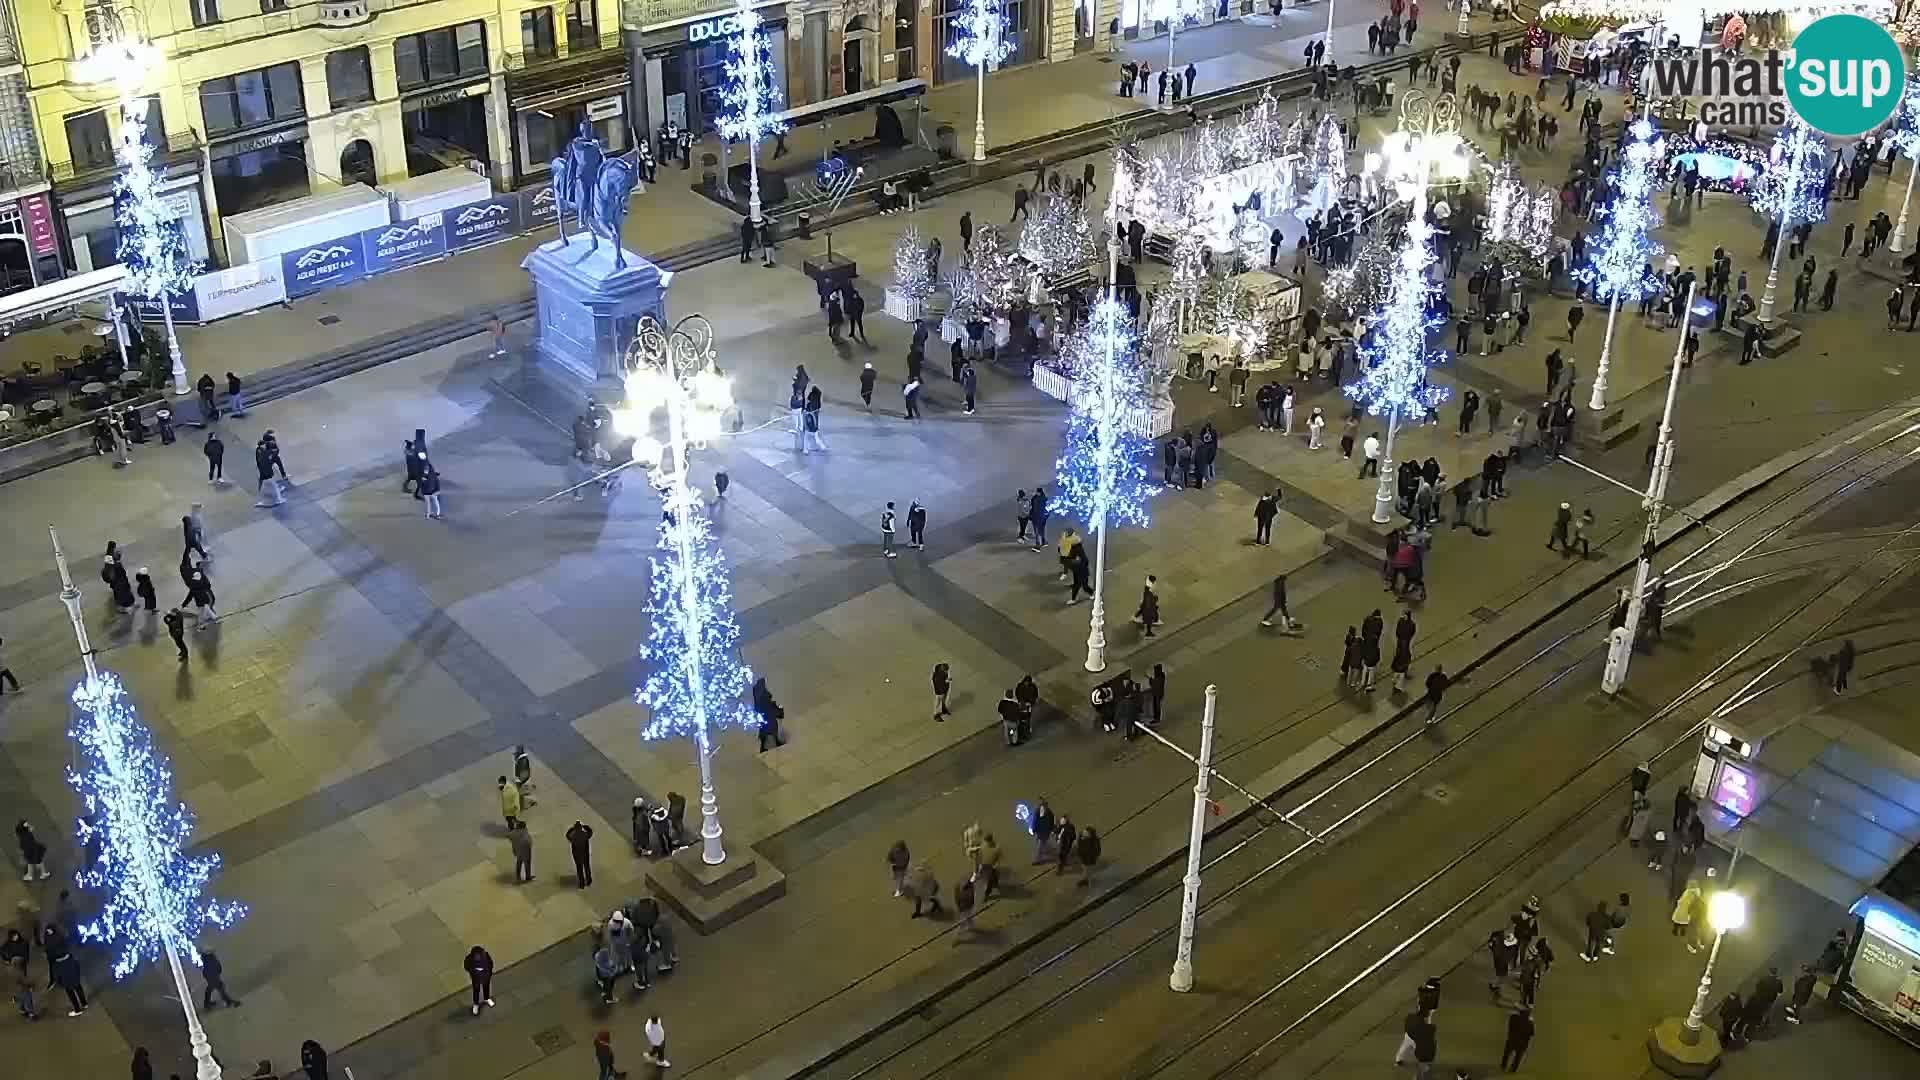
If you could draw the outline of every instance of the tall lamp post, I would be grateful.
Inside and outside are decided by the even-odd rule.
[[[1175,44],[1178,27],[1197,20],[1203,0],[1150,0],[1146,15],[1154,21],[1166,21],[1168,29],[1168,48],[1165,72],[1169,78],[1176,78]],[[1328,24],[1331,28],[1331,11]]]
[[[1169,987],[1176,992],[1189,992],[1193,985],[1192,948],[1198,912],[1202,862],[1202,848],[1209,795],[1218,687],[1210,683],[1206,688],[1191,821],[1186,873],[1183,879],[1183,898],[1176,957],[1169,979]]]
[[[1703,1026],[1703,1019],[1711,993],[1712,977],[1719,950],[1726,934],[1745,925],[1746,917],[1746,904],[1743,896],[1731,891],[1724,890],[1714,893],[1708,902],[1708,918],[1715,935],[1691,1007],[1682,1026],[1681,1039],[1686,1045],[1693,1046],[1699,1043]]]
[[[1014,45],[1006,39],[1007,18],[1003,0],[968,0],[967,6],[954,22],[954,39],[947,48],[947,54],[976,68],[976,114],[973,159],[978,164],[987,160],[986,126],[984,116],[984,77],[989,67],[996,67],[1013,52]]]
[[[1691,308],[1697,289],[1697,282],[1688,289],[1682,324],[1671,366],[1668,390],[1657,436],[1652,467],[1643,499],[1646,521],[1624,625],[1610,632],[1607,660],[1603,669],[1602,690],[1609,694],[1617,693],[1624,683],[1631,661],[1634,644],[1644,612],[1661,517],[1665,507],[1664,500],[1673,461],[1672,417],[1683,360],[1686,336],[1690,332]]]
[[[1773,321],[1781,256],[1788,244],[1791,231],[1801,223],[1823,220],[1826,210],[1825,200],[1815,185],[1825,169],[1826,146],[1820,135],[1794,115],[1776,135],[1769,163],[1753,198],[1755,208],[1779,221],[1779,231],[1757,315],[1760,326],[1770,329]]]
[[[742,700],[754,678],[738,654],[739,629],[735,619],[728,571],[711,531],[700,494],[686,479],[689,452],[722,435],[721,417],[733,405],[729,381],[716,368],[712,326],[700,315],[689,315],[668,329],[649,316],[642,319],[626,355],[626,400],[613,416],[618,431],[634,439],[633,461],[652,466],[652,481],[661,494],[664,511],[657,552],[651,559],[650,636],[640,652],[651,668],[635,699],[650,710],[640,735],[647,741],[685,735],[695,743],[701,776],[702,860],[712,866],[726,861],[711,765],[716,728],[754,728],[758,717]],[[666,414],[666,439],[654,437],[656,412]]]
[[[147,99],[138,95],[146,77],[163,59],[158,49],[142,39],[116,8],[87,8],[88,33],[93,42],[87,55],[70,66],[81,83],[112,83],[117,91],[121,115],[120,140],[115,154],[124,171],[117,184],[120,258],[126,267],[132,292],[158,302],[166,332],[174,393],[181,397],[192,393],[171,310],[171,296],[191,287],[194,267],[185,254],[177,220],[159,194],[158,179],[150,165],[153,149],[145,140]]]
[[[1148,418],[1147,379],[1131,314],[1111,285],[1107,294],[1093,306],[1084,329],[1069,342],[1068,351],[1074,362],[1070,400],[1072,415],[1062,453],[1056,464],[1057,506],[1080,516],[1095,539],[1095,560],[1086,670],[1097,673],[1106,667],[1104,572],[1107,532],[1114,524],[1147,525],[1147,501],[1154,490],[1147,469],[1153,450],[1151,439],[1143,433]]]
[[[1595,298],[1608,301],[1608,319],[1588,405],[1594,411],[1606,409],[1612,345],[1618,313],[1624,301],[1645,297],[1662,286],[1648,268],[1663,250],[1650,237],[1656,221],[1651,197],[1656,184],[1654,169],[1665,159],[1665,146],[1649,119],[1643,118],[1630,127],[1630,138],[1614,177],[1615,196],[1604,211],[1605,225],[1589,265],[1576,272],[1594,289]]]
[[[1387,415],[1388,426],[1372,520],[1380,525],[1392,522],[1395,505],[1393,447],[1402,416],[1420,415],[1447,399],[1446,388],[1428,385],[1426,374],[1433,355],[1427,345],[1427,335],[1440,324],[1428,313],[1428,269],[1433,263],[1427,189],[1434,178],[1464,175],[1468,167],[1458,129],[1458,106],[1451,94],[1433,98],[1416,89],[1403,96],[1398,130],[1390,137],[1377,161],[1401,199],[1411,202],[1405,245],[1398,254],[1386,302],[1369,321],[1378,327],[1374,343],[1362,351],[1368,360],[1363,379],[1345,388],[1346,395],[1365,404],[1373,415]]]
[[[725,69],[726,81],[717,128],[724,139],[745,139],[749,148],[749,220],[757,225],[763,220],[757,166],[757,146],[762,139],[788,130],[786,124],[778,118],[783,94],[774,81],[770,42],[762,31],[762,21],[750,0],[737,0],[733,15],[735,29],[729,40],[730,55]]]
[[[78,873],[78,884],[103,898],[99,915],[79,928],[82,939],[117,946],[112,969],[115,978],[126,978],[148,959],[165,957],[186,1025],[197,1080],[220,1080],[222,1072],[197,1014],[182,961],[183,954],[196,965],[201,957],[194,942],[210,927],[227,928],[247,913],[243,905],[206,899],[204,890],[221,863],[218,856],[186,854],[195,819],[186,806],[173,799],[170,763],[153,745],[152,734],[138,719],[117,676],[98,670],[80,606],[81,594],[72,581],[55,529],[48,527],[62,586],[60,596],[72,623],[86,677],[72,695],[77,714],[69,731],[79,752],[67,778],[85,804],[80,830],[82,847],[97,847],[101,854]]]

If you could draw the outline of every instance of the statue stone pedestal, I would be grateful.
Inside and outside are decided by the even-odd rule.
[[[620,253],[624,266],[616,269],[614,244],[602,238],[595,250],[590,236],[579,233],[540,245],[520,265],[533,277],[537,303],[536,337],[532,348],[539,371],[567,388],[595,394],[605,400],[620,400],[624,374],[621,357],[634,336],[639,318],[649,315],[666,324],[666,294],[672,275],[630,251]]]

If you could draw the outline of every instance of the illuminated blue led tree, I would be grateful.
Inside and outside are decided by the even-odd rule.
[[[1066,347],[1073,364],[1072,411],[1064,448],[1056,464],[1056,507],[1081,518],[1095,537],[1095,573],[1087,670],[1098,671],[1105,669],[1104,559],[1108,529],[1115,524],[1143,527],[1147,524],[1147,501],[1158,489],[1150,481],[1148,467],[1155,451],[1149,434],[1151,410],[1147,392],[1148,373],[1140,353],[1135,327],[1127,307],[1110,294],[1095,304],[1084,329]]]
[[[749,220],[761,221],[761,206],[757,167],[757,150],[760,140],[787,130],[786,124],[778,118],[785,95],[776,83],[769,36],[764,30],[761,19],[749,0],[737,0],[732,18],[735,25],[729,41],[729,53],[717,127],[723,138],[746,141],[749,149]]]
[[[1755,185],[1751,196],[1754,209],[1778,223],[1779,232],[1757,316],[1763,326],[1771,326],[1776,295],[1780,257],[1789,242],[1789,233],[1801,224],[1825,220],[1826,146],[1822,137],[1792,113],[1788,123],[1777,132],[1767,166]]]
[[[614,417],[620,431],[635,438],[634,461],[652,465],[652,480],[661,491],[663,510],[656,554],[650,558],[650,635],[640,651],[650,670],[635,696],[650,712],[640,734],[646,741],[685,736],[695,741],[700,763],[703,860],[713,866],[726,861],[711,770],[712,743],[717,728],[754,728],[758,716],[743,700],[754,678],[738,654],[739,633],[726,563],[712,535],[701,496],[686,480],[687,451],[721,435],[720,417],[733,406],[729,384],[714,365],[712,328],[703,317],[691,314],[669,331],[649,317],[642,319],[627,357],[626,402]],[[650,436],[653,416],[665,411],[668,437],[664,445]]]
[[[967,6],[952,19],[954,38],[946,50],[947,54],[976,68],[976,119],[974,149],[974,161],[983,163],[987,157],[986,128],[984,118],[984,76],[989,67],[998,67],[1014,50],[1013,44],[1006,39],[1007,19],[1004,0],[967,0]]]
[[[1909,174],[1898,219],[1888,246],[1891,253],[1900,254],[1906,251],[1909,210],[1916,172],[1920,172],[1920,76],[1910,76],[1905,83],[1901,104],[1890,125],[1889,139],[1896,151],[1909,160]]]
[[[230,927],[248,912],[242,904],[209,899],[206,889],[221,863],[217,855],[188,855],[186,848],[194,829],[194,814],[174,797],[172,767],[141,720],[117,676],[98,670],[88,639],[79,590],[74,587],[57,536],[50,527],[56,564],[63,584],[61,599],[72,623],[86,675],[71,696],[77,712],[68,732],[76,751],[66,777],[83,804],[77,832],[81,848],[94,854],[76,875],[77,884],[102,900],[99,914],[79,927],[81,939],[112,946],[114,978],[125,979],[145,961],[165,958],[188,1029],[198,1080],[219,1080],[220,1070],[193,1005],[181,958],[199,964],[198,939],[210,929]]]
[[[1639,300],[1660,290],[1662,283],[1651,267],[1664,251],[1650,236],[1658,222],[1651,199],[1658,184],[1657,170],[1665,158],[1665,144],[1650,121],[1644,118],[1633,123],[1627,142],[1612,176],[1613,199],[1598,213],[1603,222],[1600,241],[1592,247],[1589,263],[1574,273],[1590,287],[1596,299],[1608,302],[1608,320],[1588,406],[1595,410],[1605,409],[1611,351],[1617,314],[1624,303]]]
[[[1445,359],[1443,353],[1428,346],[1428,335],[1446,321],[1431,308],[1428,269],[1434,261],[1423,188],[1407,225],[1405,241],[1398,254],[1386,302],[1369,320],[1371,339],[1358,350],[1365,376],[1343,389],[1348,397],[1364,405],[1370,415],[1388,417],[1388,431],[1382,459],[1373,521],[1383,524],[1391,521],[1395,501],[1393,447],[1400,419],[1423,416],[1448,398],[1448,390],[1428,383],[1428,367]]]
[[[176,394],[188,394],[187,374],[172,317],[170,297],[191,291],[197,269],[187,253],[178,219],[159,192],[159,176],[150,168],[153,149],[145,139],[145,112],[147,99],[128,98],[122,104],[121,143],[116,153],[123,167],[115,192],[118,228],[117,251],[132,293],[158,303],[166,330]]]

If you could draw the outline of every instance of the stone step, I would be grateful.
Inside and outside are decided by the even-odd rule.
[[[1769,358],[1777,357],[1791,351],[1801,343],[1803,334],[1797,329],[1784,325],[1769,336],[1762,339],[1758,346],[1760,354]]]

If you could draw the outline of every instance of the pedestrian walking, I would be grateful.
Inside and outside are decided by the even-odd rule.
[[[517,884],[534,881],[533,862],[533,851],[530,833],[524,821],[516,821],[508,826],[508,837],[514,862],[514,879]]]
[[[1704,910],[1704,900],[1702,888],[1698,880],[1689,878],[1684,889],[1674,904],[1670,917],[1672,936],[1684,938],[1686,947],[1690,953],[1698,953],[1693,938],[1689,933],[1696,916]]]
[[[1042,552],[1046,545],[1046,524],[1050,514],[1047,495],[1044,487],[1036,487],[1029,498],[1028,511],[1028,520],[1034,532],[1032,551]]]
[[[1612,920],[1607,904],[1604,900],[1597,902],[1595,908],[1587,913],[1584,920],[1587,936],[1586,944],[1580,954],[1582,960],[1589,963],[1596,962],[1602,953],[1610,955],[1615,951],[1608,943],[1608,936],[1613,928]]]
[[[923,907],[927,908],[927,914],[935,918],[944,913],[940,897],[941,887],[928,862],[923,859],[914,865],[909,875],[908,884],[914,906],[910,918],[921,918]]]
[[[14,831],[24,867],[23,881],[45,880],[51,876],[45,865],[48,848],[39,838],[29,822],[23,818],[18,822]]]
[[[203,453],[208,463],[208,483],[213,486],[224,482],[223,465],[225,449],[224,442],[220,439],[217,431],[209,431],[203,446]]]
[[[590,846],[593,830],[582,821],[577,819],[565,834],[572,856],[576,872],[576,888],[583,889],[592,884],[592,875]]]
[[[658,1013],[654,1012],[650,1014],[643,1028],[644,1033],[648,1043],[647,1060],[659,1069],[663,1070],[672,1067],[667,1055],[667,1040],[664,1025]]]
[[[898,555],[893,549],[895,533],[896,512],[894,502],[888,501],[880,517],[881,547],[883,556],[887,558],[894,558]]]
[[[1590,558],[1590,533],[1595,522],[1595,516],[1590,508],[1584,508],[1578,518],[1573,520],[1571,536],[1564,553],[1570,554],[1577,545],[1583,559]]]
[[[1156,578],[1152,575],[1148,575],[1144,586],[1141,600],[1135,614],[1135,621],[1143,627],[1143,637],[1154,637],[1154,628],[1160,621]]]
[[[1314,406],[1307,423],[1308,435],[1308,449],[1315,452],[1323,447],[1322,439],[1326,423],[1322,409]]]
[[[951,686],[948,663],[943,662],[935,664],[932,671],[931,680],[936,708],[933,719],[943,722],[946,716],[951,715],[948,706],[948,696]]]
[[[976,898],[974,879],[970,876],[959,879],[954,888],[954,903],[959,929],[970,934],[974,929],[973,917]]]
[[[1573,519],[1570,503],[1562,502],[1557,511],[1546,547],[1551,550],[1558,546],[1565,552],[1571,550],[1570,535]]]
[[[43,943],[49,975],[49,986],[58,986],[67,996],[70,1006],[69,1017],[77,1017],[87,1010],[89,1003],[78,964],[72,953],[68,938],[58,926],[48,926],[43,933]]]
[[[971,361],[962,364],[959,381],[963,392],[963,413],[971,416],[976,410],[977,386],[977,375]]]
[[[1349,625],[1343,644],[1341,663],[1342,684],[1348,687],[1358,686],[1360,638],[1355,627]]]
[[[877,374],[871,362],[863,363],[863,368],[859,377],[859,395],[867,411],[871,412],[872,406],[872,399],[877,379]]]
[[[628,1072],[616,1068],[616,1058],[612,1048],[610,1032],[601,1029],[594,1037],[593,1048],[598,1069],[598,1080],[624,1080]],[[606,1003],[611,1004],[612,1000],[610,995],[605,998]],[[743,257],[742,262],[748,261]]]
[[[1275,577],[1272,584],[1272,599],[1270,608],[1260,621],[1263,627],[1273,626],[1273,617],[1276,613],[1280,615],[1283,624],[1291,630],[1294,626],[1287,606],[1287,575],[1281,574]],[[1155,720],[1160,719],[1156,700]],[[1160,670],[1156,664],[1156,674]]]
[[[233,997],[225,984],[223,964],[217,954],[210,950],[202,950],[200,954],[201,970],[204,982],[202,1001],[202,1010],[210,1010],[214,1007],[216,994],[229,1007],[238,1007],[242,1003]]]
[[[1255,523],[1254,540],[1255,545],[1270,545],[1272,522],[1277,515],[1280,492],[1276,489],[1271,493],[1264,493],[1258,498],[1253,513]]]
[[[177,648],[178,660],[183,663],[188,660],[188,651],[184,636],[184,616],[180,607],[173,607],[161,618],[171,639]]]
[[[1048,848],[1054,837],[1055,817],[1046,799],[1040,798],[1036,803],[1030,815],[1029,826],[1035,841],[1035,851],[1032,863],[1037,866],[1045,861]]]
[[[1368,435],[1362,444],[1363,461],[1358,474],[1359,478],[1364,479],[1371,476],[1378,478],[1380,470],[1381,454],[1382,447],[1378,432]]]
[[[911,863],[910,851],[904,840],[896,840],[886,853],[886,860],[894,885],[893,897],[898,898],[904,897]]]
[[[507,828],[511,830],[519,824],[522,812],[523,802],[522,794],[518,786],[511,783],[504,774],[497,778],[500,808]]]
[[[0,944],[0,967],[4,967],[4,976],[15,1005],[21,1016],[35,1022],[39,1017],[35,995],[35,981],[29,970],[29,947],[17,930],[8,930],[5,944]]]
[[[1833,690],[1837,693],[1845,692],[1849,687],[1850,675],[1855,663],[1856,651],[1854,643],[1851,639],[1846,639],[1834,655],[1830,663]]]
[[[1424,699],[1427,709],[1425,724],[1429,727],[1439,722],[1439,712],[1445,692],[1454,680],[1446,675],[1441,665],[1437,665],[1425,680],[1426,694]]]
[[[902,387],[905,418],[911,420],[920,418],[918,406],[918,398],[921,387],[921,382],[917,376],[909,379]]]
[[[925,546],[924,534],[927,517],[926,508],[915,499],[910,505],[907,515],[907,521],[909,532],[909,546],[917,550],[923,550]]]
[[[1056,834],[1056,872],[1064,874],[1074,855],[1074,849],[1078,839],[1078,831],[1068,816],[1063,814],[1059,818]]]
[[[200,524],[192,514],[182,516],[183,557],[188,552],[197,552],[202,560],[210,558],[205,546]]]
[[[981,901],[990,900],[997,889],[999,881],[999,866],[1002,856],[1000,849],[991,833],[984,833],[981,846],[977,854],[975,876],[982,881]]]
[[[257,492],[261,501],[255,502],[257,507],[269,508],[281,505],[285,500],[278,483],[275,479],[271,453],[263,440],[256,445],[254,455],[258,477]]]
[[[849,337],[865,344],[870,344],[865,334],[863,321],[866,303],[862,294],[849,285],[844,289],[845,297],[844,306]]]
[[[491,981],[494,970],[494,960],[484,947],[474,945],[464,957],[463,967],[470,980],[472,1015],[479,1015],[483,1007],[494,1007],[495,1003],[491,995]]]
[[[1102,838],[1093,827],[1089,826],[1080,830],[1074,848],[1083,870],[1080,887],[1091,887],[1098,869],[1102,852]]]
[[[757,677],[749,691],[753,708],[759,718],[758,736],[760,753],[766,752],[770,742],[776,747],[785,744],[786,738],[781,732],[779,724],[785,715],[784,710],[773,697],[764,677]]]
[[[1501,1069],[1507,1073],[1517,1072],[1535,1031],[1531,1007],[1523,1006],[1508,1016],[1507,1031],[1501,1059]]]
[[[1790,1002],[1784,1011],[1784,1018],[1791,1024],[1801,1024],[1802,1014],[1808,1005],[1817,985],[1817,978],[1814,968],[1808,964],[1802,964],[1793,986]]]
[[[1360,689],[1366,692],[1371,692],[1375,689],[1377,668],[1380,661],[1380,640],[1377,634],[1368,635],[1363,628],[1360,646],[1359,660],[1360,668],[1359,677]],[[1377,614],[1369,619],[1377,619]]]
[[[1390,666],[1394,677],[1393,694],[1405,694],[1411,662],[1411,643],[1417,631],[1417,627],[1410,610],[1405,610],[1395,625],[1396,643]]]
[[[1567,316],[1568,332],[1567,338],[1569,342],[1573,341],[1578,329],[1585,317],[1585,311],[1583,306],[1576,304],[1569,311]]]

